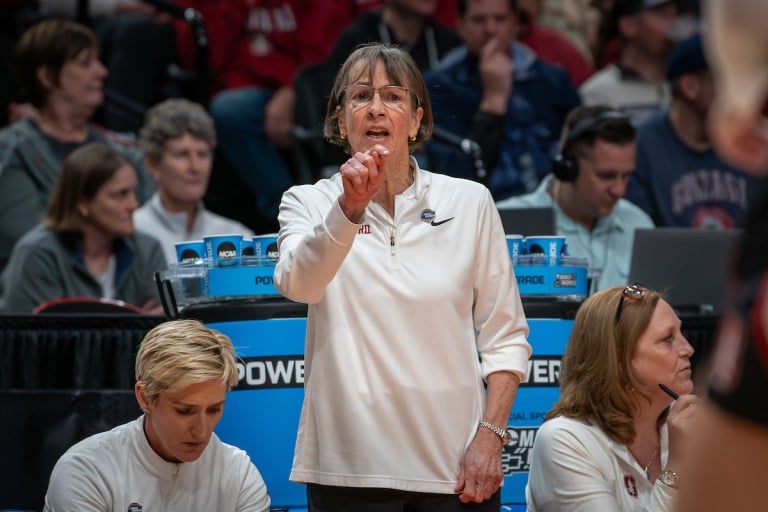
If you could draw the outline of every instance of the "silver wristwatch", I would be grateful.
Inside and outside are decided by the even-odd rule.
[[[678,489],[678,484],[679,476],[677,472],[668,470],[663,470],[659,475],[659,480],[666,485],[675,489]]]
[[[496,434],[499,438],[504,446],[508,445],[512,441],[512,436],[510,432],[503,428],[486,421],[480,421],[479,426],[490,430]]]

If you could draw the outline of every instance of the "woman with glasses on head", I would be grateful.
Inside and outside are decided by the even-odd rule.
[[[525,380],[530,349],[528,331],[498,212],[489,191],[483,185],[422,170],[410,153],[431,135],[432,119],[428,95],[420,71],[407,52],[380,43],[358,47],[339,70],[329,98],[324,134],[352,155],[331,178],[287,190],[280,206],[279,260],[275,272],[275,285],[287,298],[309,304],[306,349],[305,395],[291,480],[306,483],[310,512],[376,510],[382,512],[500,510],[501,450],[508,440],[507,422],[520,380]]]
[[[526,494],[528,510],[532,512],[561,511],[605,512],[628,511],[672,511],[678,490],[678,480],[685,482],[685,475],[679,475],[683,440],[690,432],[699,400],[693,394],[690,359],[694,351],[680,330],[681,322],[672,308],[658,293],[638,285],[606,289],[591,296],[579,308],[563,358],[560,379],[560,397],[548,414],[535,439]]]

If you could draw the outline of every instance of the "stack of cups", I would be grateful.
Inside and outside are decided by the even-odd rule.
[[[567,248],[566,237],[562,236],[534,236],[524,237],[518,234],[511,234],[506,236],[507,245],[513,266],[523,263],[538,264],[545,263],[549,265],[560,265],[562,261],[562,257],[567,255]]]

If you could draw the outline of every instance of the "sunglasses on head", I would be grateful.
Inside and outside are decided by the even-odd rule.
[[[614,325],[618,324],[622,311],[625,298],[628,298],[634,300],[642,300],[645,296],[648,290],[641,284],[636,283],[631,285],[627,285],[622,292],[616,311],[614,321]]]

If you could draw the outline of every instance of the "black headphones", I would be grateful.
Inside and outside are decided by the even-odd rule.
[[[562,145],[559,152],[552,160],[552,172],[559,181],[570,182],[577,180],[579,169],[578,160],[572,155],[568,153],[573,143],[589,132],[593,130],[601,123],[607,120],[628,120],[628,116],[620,111],[614,110],[606,110],[601,112],[587,117],[577,122],[569,132]]]

